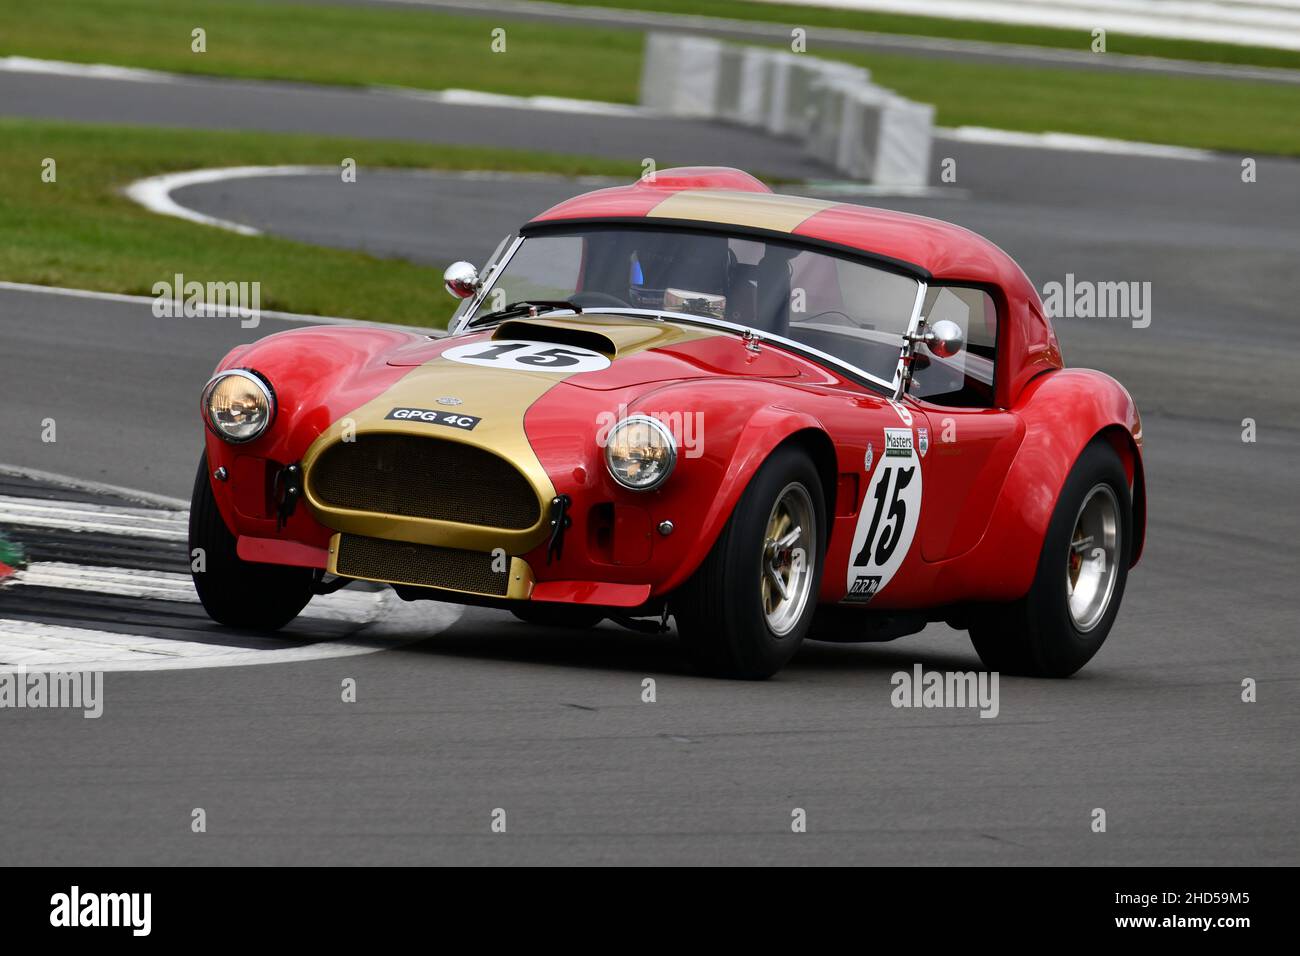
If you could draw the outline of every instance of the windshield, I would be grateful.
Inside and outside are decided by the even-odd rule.
[[[831,252],[776,241],[691,231],[644,228],[592,228],[526,238],[498,275],[474,314],[481,315],[522,299],[568,299],[586,308],[621,307],[666,311],[721,320],[784,337],[842,360],[883,383],[893,382],[901,345],[916,303],[918,280]]]

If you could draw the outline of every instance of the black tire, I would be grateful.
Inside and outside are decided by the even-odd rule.
[[[295,619],[312,597],[315,569],[247,562],[237,557],[235,537],[225,525],[213,496],[205,453],[200,458],[192,495],[189,523],[189,546],[192,563],[196,547],[203,550],[204,570],[191,573],[201,604],[212,619],[223,625],[261,631],[276,631]]]
[[[753,477],[707,557],[693,575],[670,599],[670,608],[675,619],[680,640],[696,668],[709,675],[752,680],[769,678],[784,666],[798,650],[811,625],[816,606],[827,537],[824,496],[820,477],[811,459],[797,446],[784,446],[777,449]],[[770,625],[764,605],[762,577],[767,524],[779,497],[792,486],[802,486],[811,504],[815,527],[810,592],[796,621],[785,634],[777,634]]]
[[[605,615],[598,611],[578,606],[537,602],[510,608],[510,612],[519,620],[530,625],[575,629],[588,629],[596,626],[604,620]]]
[[[1118,454],[1106,439],[1096,439],[1086,447],[1069,474],[1050,521],[1031,588],[1022,600],[980,613],[970,626],[971,641],[985,666],[992,670],[1024,676],[1063,678],[1074,674],[1098,652],[1113,625],[1123,597],[1132,547],[1132,507],[1126,475]],[[1065,572],[1078,516],[1087,496],[1100,486],[1109,487],[1118,506],[1119,539],[1114,563],[1115,581],[1101,619],[1085,631],[1080,629],[1070,611]]]

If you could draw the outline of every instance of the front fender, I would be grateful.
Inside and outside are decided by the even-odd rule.
[[[707,381],[676,382],[646,391],[643,386],[610,393],[563,386],[552,390],[529,409],[524,422],[532,447],[550,476],[557,493],[570,497],[574,524],[562,555],[552,555],[545,546],[526,556],[540,581],[605,581],[648,586],[652,595],[663,595],[684,583],[706,557],[752,476],[775,447],[797,432],[822,428],[813,416],[782,406],[785,388],[767,380],[721,378]],[[678,465],[671,478],[660,488],[643,494],[616,486],[605,469],[601,435],[616,421],[630,414],[650,415],[664,421],[679,439]]]
[[[664,592],[685,583],[708,555],[754,475],[777,447],[797,434],[806,431],[826,432],[821,423],[809,414],[779,405],[765,405],[755,409],[738,434],[722,481],[707,510],[693,548],[675,575],[664,584]],[[829,500],[826,504],[828,512],[836,504]]]
[[[209,476],[220,466],[229,474],[228,482],[211,481],[215,499],[225,524],[237,535],[296,540],[319,547],[328,541],[330,532],[313,520],[306,507],[298,507],[285,528],[280,528],[269,507],[270,476],[282,466],[299,461],[308,447],[331,423],[373,398],[410,370],[387,365],[387,357],[396,347],[422,337],[419,333],[365,326],[310,326],[278,333],[231,350],[218,365],[216,371],[237,368],[254,369],[270,383],[277,405],[276,418],[264,434],[251,442],[235,445],[218,438],[203,423],[203,412],[200,408],[200,427],[204,428]]]

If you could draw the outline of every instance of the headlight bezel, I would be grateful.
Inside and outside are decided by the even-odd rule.
[[[208,380],[201,393],[201,413],[206,426],[215,436],[228,443],[238,445],[246,444],[264,436],[274,423],[278,409],[275,393],[269,382],[259,373],[252,369],[242,368],[220,370]],[[223,381],[231,377],[238,377],[252,384],[263,397],[266,403],[267,413],[264,425],[255,433],[246,437],[233,436],[222,430],[213,419],[211,408],[211,397],[216,387]]]
[[[603,456],[607,472],[619,487],[636,492],[648,492],[661,488],[674,472],[678,457],[677,441],[671,430],[660,420],[654,416],[635,414],[619,420],[610,430],[604,443]],[[612,451],[616,443],[616,437],[623,428],[638,425],[647,426],[663,438],[667,453],[667,460],[662,474],[650,483],[640,485],[629,483],[614,466]]]

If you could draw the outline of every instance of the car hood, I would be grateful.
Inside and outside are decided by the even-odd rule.
[[[816,375],[815,367],[781,350],[765,347],[752,352],[738,335],[727,331],[646,318],[604,314],[585,314],[573,317],[509,320],[481,333],[449,337],[433,341],[420,340],[401,347],[389,357],[388,364],[399,367],[423,365],[442,356],[449,348],[478,341],[525,341],[588,349],[609,358],[609,367],[562,376],[565,384],[586,389],[605,391],[661,382],[721,376],[748,376],[764,378],[798,378]],[[497,374],[493,368],[482,368],[483,375]],[[516,374],[549,374],[516,370]]]

